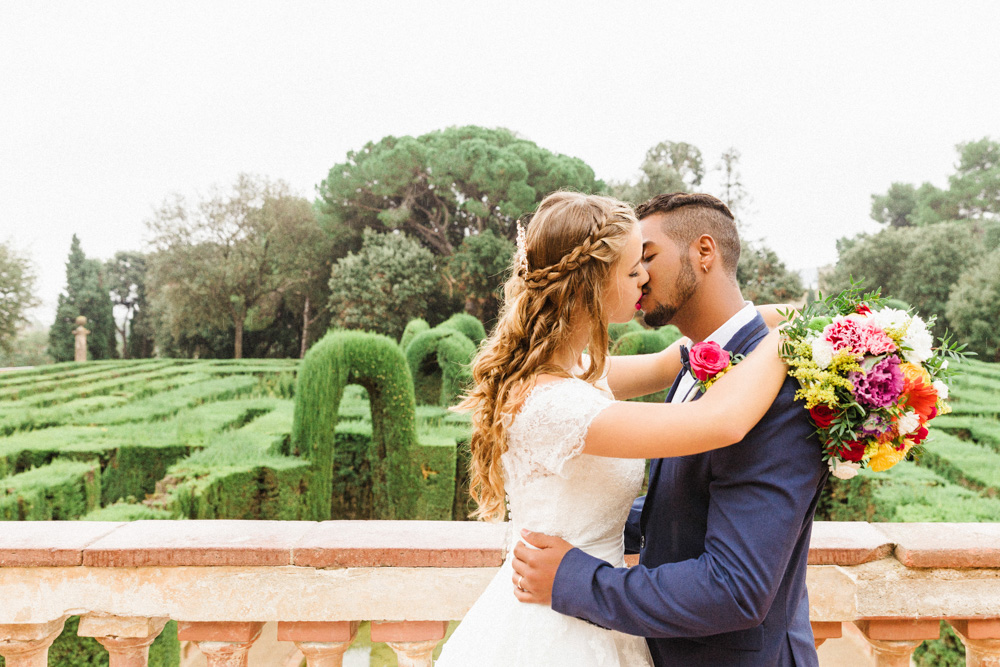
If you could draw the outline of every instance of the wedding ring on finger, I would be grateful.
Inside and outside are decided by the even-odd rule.
[[[523,592],[526,592],[524,588],[522,587],[523,575],[519,574],[519,578],[517,584],[517,588]]]

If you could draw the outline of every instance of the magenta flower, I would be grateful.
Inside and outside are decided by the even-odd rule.
[[[834,321],[825,328],[823,336],[833,346],[834,350],[849,349],[856,355],[863,355],[865,350],[864,337],[861,324],[855,318],[842,318]]]
[[[880,408],[886,407],[895,403],[901,395],[904,382],[903,374],[899,367],[900,362],[898,357],[890,356],[875,364],[867,373],[861,372],[851,372],[848,377],[854,387],[854,395],[859,404],[871,407]]]

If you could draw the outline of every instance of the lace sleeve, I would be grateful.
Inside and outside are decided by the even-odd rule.
[[[579,380],[566,380],[544,385],[536,389],[525,404],[511,431],[512,440],[511,453],[516,461],[516,467],[527,466],[529,472],[566,476],[564,470],[565,464],[583,452],[587,431],[594,418],[614,401],[589,384]]]

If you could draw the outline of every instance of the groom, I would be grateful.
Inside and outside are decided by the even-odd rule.
[[[521,601],[548,604],[556,611],[629,634],[645,636],[656,665],[817,666],[805,582],[811,529],[817,502],[828,475],[807,411],[793,399],[798,384],[788,378],[771,408],[741,443],[703,454],[651,461],[648,495],[635,501],[625,529],[626,552],[640,552],[640,565],[619,570],[557,538],[525,531],[524,540],[540,549],[516,545],[514,567],[524,591],[514,590]],[[742,298],[735,276],[741,247],[732,214],[723,202],[709,195],[676,193],[656,196],[636,209],[643,235],[643,262],[650,275],[642,301],[646,323],[656,326],[672,323],[694,342],[713,340],[732,353],[748,354],[768,332],[762,317]],[[677,403],[699,397],[692,375],[685,370],[675,379],[667,401]]]

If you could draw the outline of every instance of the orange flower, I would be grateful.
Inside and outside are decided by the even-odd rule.
[[[936,411],[935,407],[938,399],[936,390],[932,386],[930,376],[927,371],[918,365],[903,362],[899,368],[903,371],[904,379],[903,393],[901,397],[906,407],[916,412],[922,423],[933,417]]]

